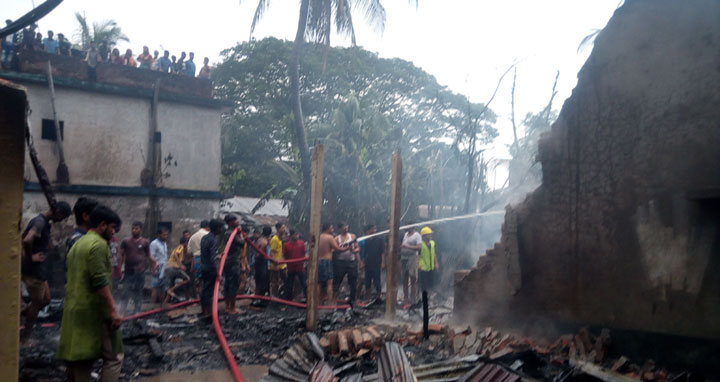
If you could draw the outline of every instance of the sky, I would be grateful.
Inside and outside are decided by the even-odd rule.
[[[556,72],[560,71],[554,108],[559,109],[576,84],[577,74],[591,50],[591,46],[578,52],[578,47],[585,36],[605,26],[621,0],[421,0],[416,8],[414,1],[398,0],[383,0],[387,17],[384,31],[379,31],[365,25],[362,13],[356,12],[354,16],[357,44],[384,57],[405,59],[435,76],[439,83],[468,96],[472,102],[488,102],[502,74],[514,63],[517,69],[515,100],[516,120],[521,120],[527,113],[541,111],[549,100]],[[194,51],[198,63],[207,55],[212,63],[219,61],[221,51],[249,38],[251,22],[258,0],[206,0],[201,2],[142,0],[66,0],[38,23],[44,37],[49,29],[72,37],[76,30],[75,12],[83,12],[91,22],[114,18],[131,42],[118,44],[121,52],[130,47],[137,56],[146,44],[152,50],[166,49],[178,56],[181,51]],[[269,36],[292,40],[296,32],[299,0],[273,0],[253,35],[257,39]],[[499,117],[495,126],[501,135],[486,152],[489,159],[508,158],[507,147],[512,141],[510,96],[512,85],[512,72],[503,81],[490,107]],[[17,19],[42,1],[38,0],[3,0],[0,4],[0,15],[5,19]],[[340,36],[332,36],[332,45],[349,46],[349,40]],[[501,184],[506,176],[502,169],[490,177]]]

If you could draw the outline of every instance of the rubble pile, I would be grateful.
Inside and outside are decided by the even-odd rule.
[[[376,318],[373,325],[345,327],[323,333],[320,339],[304,340],[304,344],[296,344],[270,367],[270,375],[264,382],[305,381],[314,369],[319,379],[310,378],[311,381],[385,381],[382,376],[383,368],[412,370],[414,380],[385,369],[385,375],[392,375],[392,381],[441,381],[445,382],[480,381],[552,380],[557,382],[583,380],[624,381],[683,381],[692,379],[688,373],[673,374],[658,366],[651,359],[638,365],[625,357],[613,359],[608,356],[612,342],[607,328],[594,337],[588,329],[582,329],[576,334],[565,334],[552,341],[508,333],[489,327],[482,330],[474,330],[468,326],[455,326],[443,324],[430,324],[427,339],[423,330],[410,323],[387,322]],[[305,357],[301,354],[314,354],[315,360]],[[302,365],[293,369],[293,365]]]

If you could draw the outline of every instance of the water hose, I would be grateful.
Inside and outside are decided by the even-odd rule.
[[[218,299],[220,284],[226,259],[234,239],[238,231],[236,227],[231,233],[223,251],[218,268],[218,271],[215,282],[211,309],[213,326],[228,364],[233,377],[236,382],[243,382],[243,379],[236,361],[233,354],[230,349],[220,326],[218,314]]]

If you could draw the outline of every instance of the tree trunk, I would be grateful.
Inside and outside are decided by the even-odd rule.
[[[310,157],[303,116],[301,103],[299,77],[300,55],[304,41],[304,37],[306,28],[309,4],[309,0],[302,0],[300,10],[297,33],[295,38],[293,50],[292,61],[289,67],[289,74],[291,85],[291,94],[295,133],[300,160],[302,179],[302,189],[309,192],[311,174]]]

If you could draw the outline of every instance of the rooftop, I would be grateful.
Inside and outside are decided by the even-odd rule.
[[[14,71],[0,71],[0,78],[23,83],[38,83],[47,84],[47,62],[50,61],[52,67],[54,84],[58,87],[70,88],[131,97],[152,98],[155,84],[159,82],[159,101],[175,102],[215,108],[230,106],[227,102],[213,98],[213,86],[210,80],[167,73],[108,63],[97,63],[97,81],[91,81],[88,76],[87,63],[80,58],[50,54],[43,52],[23,49],[19,51],[17,64]]]

